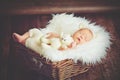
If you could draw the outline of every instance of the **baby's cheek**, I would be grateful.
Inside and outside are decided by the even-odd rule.
[[[90,41],[92,38],[92,36],[88,36],[86,39],[86,41]]]
[[[81,39],[81,42],[86,42],[86,41],[85,37],[84,39]]]

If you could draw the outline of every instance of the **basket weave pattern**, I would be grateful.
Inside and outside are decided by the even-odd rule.
[[[39,71],[39,73],[48,77],[52,79],[53,80],[64,80],[66,79],[77,75],[80,74],[87,72],[90,68],[90,65],[82,65],[82,63],[80,62],[76,63],[75,64],[73,60],[69,59],[64,60],[57,62],[51,62],[51,61],[46,59],[33,51],[20,44],[16,44],[18,45],[17,47],[18,55],[22,53],[25,57],[29,57],[27,58],[26,59],[28,63],[26,64],[29,68],[34,70]]]

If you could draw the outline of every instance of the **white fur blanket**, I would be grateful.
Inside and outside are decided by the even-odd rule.
[[[49,22],[49,24],[45,27],[47,28],[41,29],[40,30],[45,33],[49,32],[53,31],[51,32],[57,32],[55,33],[61,34],[61,32],[68,33],[66,34],[71,34],[71,35],[76,31],[81,28],[88,28],[93,32],[94,36],[94,37],[91,41],[81,45],[79,45],[76,47],[71,49],[65,50],[62,51],[51,48],[46,48],[36,47],[38,46],[34,44],[34,41],[36,41],[32,39],[28,39],[26,42],[26,46],[30,48],[46,58],[47,59],[48,59],[54,62],[56,61],[60,61],[66,59],[73,59],[75,62],[79,60],[83,62],[84,63],[91,63],[95,64],[96,62],[100,62],[103,57],[104,59],[107,53],[106,54],[106,50],[110,47],[111,41],[110,43],[110,38],[111,38],[109,34],[103,27],[99,25],[95,25],[95,23],[92,23],[88,20],[84,18],[80,17],[76,17],[72,14],[61,13],[63,14],[59,14],[53,15],[53,17]]]

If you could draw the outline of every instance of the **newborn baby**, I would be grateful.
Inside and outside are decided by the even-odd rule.
[[[60,47],[59,50],[63,50],[75,47],[75,46],[83,44],[89,41],[93,38],[93,34],[91,30],[87,28],[83,28],[78,30],[71,36],[73,38],[73,42],[71,42],[71,44],[67,46],[69,48],[66,48]],[[26,40],[30,37],[30,33],[28,32],[27,32],[22,35],[16,34],[18,33],[13,33],[13,39],[18,42],[24,45],[25,45]],[[55,33],[51,32],[46,34],[48,35],[47,38],[48,39],[57,38],[61,38],[61,36]]]
[[[75,43],[77,44],[81,44],[85,43],[89,41],[93,38],[93,34],[91,30],[86,28],[81,28],[83,29],[80,29],[74,33],[72,37],[73,37]]]

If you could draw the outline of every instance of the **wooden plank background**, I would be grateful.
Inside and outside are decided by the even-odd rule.
[[[114,12],[118,12],[119,9],[120,11],[120,5],[119,0],[63,0],[65,1],[57,0],[58,1],[54,0],[33,0],[35,1],[31,0],[20,0],[6,1],[4,0],[4,1],[0,3],[0,14],[3,15],[21,15],[25,14],[29,15],[34,14],[43,14],[58,13],[65,12],[69,13],[67,12],[74,13],[98,13],[98,12],[100,13],[111,12],[109,13]]]

